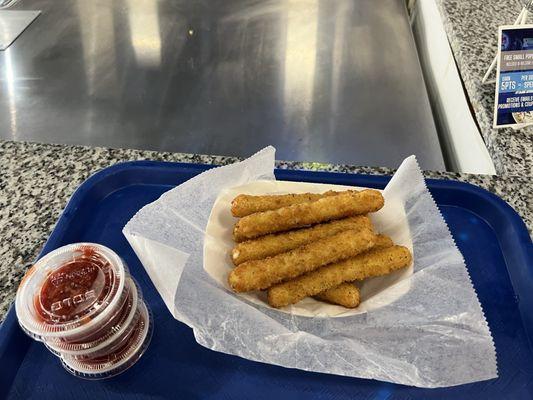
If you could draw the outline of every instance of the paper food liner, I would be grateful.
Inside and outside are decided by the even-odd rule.
[[[313,188],[301,184],[274,182],[274,148],[268,147],[243,162],[208,170],[162,195],[158,200],[144,207],[128,222],[123,231],[173,316],[192,328],[198,343],[210,349],[262,362],[305,370],[379,380],[422,387],[438,387],[458,385],[497,377],[496,356],[492,338],[461,254],[455,244],[447,226],[429,192],[414,155],[404,161],[383,192],[386,206],[372,217],[378,232],[388,235],[397,243],[412,248],[414,262],[411,268],[362,289],[363,304],[354,311],[342,310],[338,307],[319,304],[312,299],[281,310],[270,308],[257,293],[235,295],[224,281],[223,271],[229,271],[230,263],[227,253],[215,266],[211,252],[225,252],[230,245],[223,223],[234,220],[221,209],[234,189],[240,187],[251,193],[266,188],[274,192],[328,190],[330,185]]]
[[[219,196],[215,202],[208,221],[204,243],[204,260],[203,265],[206,272],[222,286],[231,290],[227,280],[228,275],[234,267],[231,257],[231,251],[235,244],[232,236],[233,228],[238,219],[232,216],[230,209],[232,200],[241,193],[257,195],[262,194],[311,193],[323,193],[329,190],[343,191],[348,190],[361,190],[366,188],[358,187],[327,184],[265,180],[260,180],[225,190]],[[404,286],[404,291],[388,291],[377,299],[375,295],[413,274],[413,264],[407,268],[402,269],[385,276],[367,279],[359,284],[362,302],[357,308],[351,309],[307,298],[294,305],[278,309],[293,315],[312,317],[344,317],[365,312],[397,300],[399,296],[408,291],[408,285]],[[408,247],[412,254],[413,248],[408,223],[403,204],[399,199],[392,199],[379,211],[369,215],[377,232],[387,232],[395,244]],[[266,299],[266,292],[257,291],[248,293],[240,293],[242,297],[253,303],[270,308]]]

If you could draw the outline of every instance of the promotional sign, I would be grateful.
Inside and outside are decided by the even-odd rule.
[[[511,127],[520,127],[533,123],[533,25],[521,25],[519,26],[504,26],[499,28],[499,48],[496,87],[494,122],[494,128]]]

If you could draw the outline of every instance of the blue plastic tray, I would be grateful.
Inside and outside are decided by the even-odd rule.
[[[154,335],[149,349],[136,365],[118,377],[102,381],[84,381],[67,373],[56,358],[40,343],[31,340],[19,329],[13,306],[0,329],[0,398],[75,399],[135,398],[218,399],[393,399],[533,399],[533,350],[527,342],[533,338],[533,252],[530,238],[522,220],[505,202],[487,191],[471,185],[452,181],[428,180],[428,184],[465,258],[474,284],[482,304],[496,344],[500,378],[494,380],[442,389],[422,389],[374,381],[307,372],[258,363],[208,350],[195,342],[191,329],[172,318],[134,253],[121,233],[121,229],[134,213],[144,205],[155,200],[164,192],[209,168],[203,165],[148,162],[132,162],[110,167],[89,178],[74,194],[43,250],[41,255],[68,243],[87,241],[101,243],[113,249],[124,258],[141,286],[155,317]],[[389,177],[278,170],[275,175],[282,180],[317,182],[384,188]]]

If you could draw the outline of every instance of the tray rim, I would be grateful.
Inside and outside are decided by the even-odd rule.
[[[120,162],[108,167],[101,169],[90,176],[78,186],[69,199],[58,219],[49,237],[45,242],[36,260],[42,257],[57,247],[56,243],[86,194],[99,183],[125,171],[129,172],[133,169],[160,168],[172,170],[183,169],[193,173],[191,177],[210,169],[222,166],[210,164],[144,160]],[[506,202],[498,196],[487,190],[471,183],[448,179],[425,178],[429,191],[433,187],[446,190],[460,190],[472,195],[481,197],[509,218],[509,224],[514,228],[516,239],[524,246],[520,246],[526,271],[533,277],[533,245],[528,250],[526,246],[531,244],[531,239],[525,223],[515,210]],[[350,185],[348,181],[356,179],[368,182],[369,187],[384,187],[390,179],[392,175],[377,175],[332,171],[318,171],[294,169],[275,168],[275,173],[282,181],[284,177],[306,177],[306,182],[336,183]],[[10,341],[16,341],[26,344],[31,343],[31,339],[22,333],[18,326],[15,311],[12,302],[4,319],[0,325],[0,360],[9,355]],[[525,332],[529,340],[530,350],[533,354],[533,313],[528,313],[518,304]],[[0,383],[12,382],[10,378],[16,376],[20,363],[16,367],[12,368],[9,374],[0,374]],[[0,388],[0,396],[9,393],[10,385],[0,385],[5,388],[5,392]],[[509,276],[516,296],[516,291],[515,280],[508,269]],[[120,188],[123,188],[141,182],[130,182]],[[14,358],[22,360],[25,356],[25,352]],[[533,291],[528,298],[533,307]],[[500,247],[502,247],[499,236],[495,230]],[[507,264],[505,253],[502,248],[502,254]],[[527,271],[528,264],[532,266],[531,271]],[[475,215],[487,222],[483,216]],[[327,177],[326,181],[318,180]],[[489,225],[494,231],[493,226]]]

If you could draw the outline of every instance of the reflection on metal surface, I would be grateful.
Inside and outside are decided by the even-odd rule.
[[[307,123],[306,119],[312,108],[314,84],[316,67],[317,45],[318,0],[288,0],[287,7],[286,38],[284,72],[284,107],[287,118],[299,118],[303,123]]]
[[[91,97],[96,97],[104,98],[113,94],[108,91],[112,91],[117,84],[117,79],[114,28],[114,17],[112,9],[104,4],[95,1],[77,0],[78,13],[81,32],[81,43],[83,51],[83,61],[87,84],[87,94]]]
[[[339,110],[341,105],[339,101],[343,77],[342,72],[345,55],[345,49],[347,46],[346,32],[348,28],[348,17],[353,11],[354,2],[349,2],[343,1],[338,3],[338,6],[335,11],[335,23],[333,39],[332,64],[332,75],[330,115],[333,116],[338,115]],[[336,118],[329,117],[327,133],[330,137],[334,135]]]
[[[13,5],[20,0],[0,0],[0,9],[5,9]]]
[[[361,74],[363,76],[377,79],[379,77],[372,73],[373,70],[377,64],[379,55],[379,49],[377,52],[375,48],[368,46],[351,46],[350,49],[351,55],[350,57],[355,64],[357,69]],[[363,43],[372,43],[372,27],[365,24],[354,26],[349,29],[348,41],[351,42],[355,41]]]
[[[30,26],[11,46],[11,61],[0,51],[0,79],[5,79],[7,67],[11,62],[15,79],[10,93],[0,81],[0,137],[49,142],[246,156],[269,144],[275,145],[279,159],[372,165],[397,166],[405,156],[416,153],[422,167],[428,169],[443,169],[443,160],[403,0],[63,0],[24,0],[11,8],[30,7],[43,10],[38,22]],[[16,104],[16,119],[11,112]]]
[[[161,42],[159,20],[157,2],[150,0],[127,0],[128,13],[131,41],[135,54],[136,60],[139,66],[152,68],[161,66]],[[190,29],[189,35],[193,36]]]
[[[10,46],[13,42],[34,20],[40,13],[40,11],[12,11],[14,10],[6,11],[0,10],[0,50],[3,50]]]
[[[17,109],[15,99],[15,77],[12,56],[10,49],[6,49],[4,52],[5,60],[5,81],[8,106],[9,118],[9,122],[11,134],[13,140],[18,140]]]

